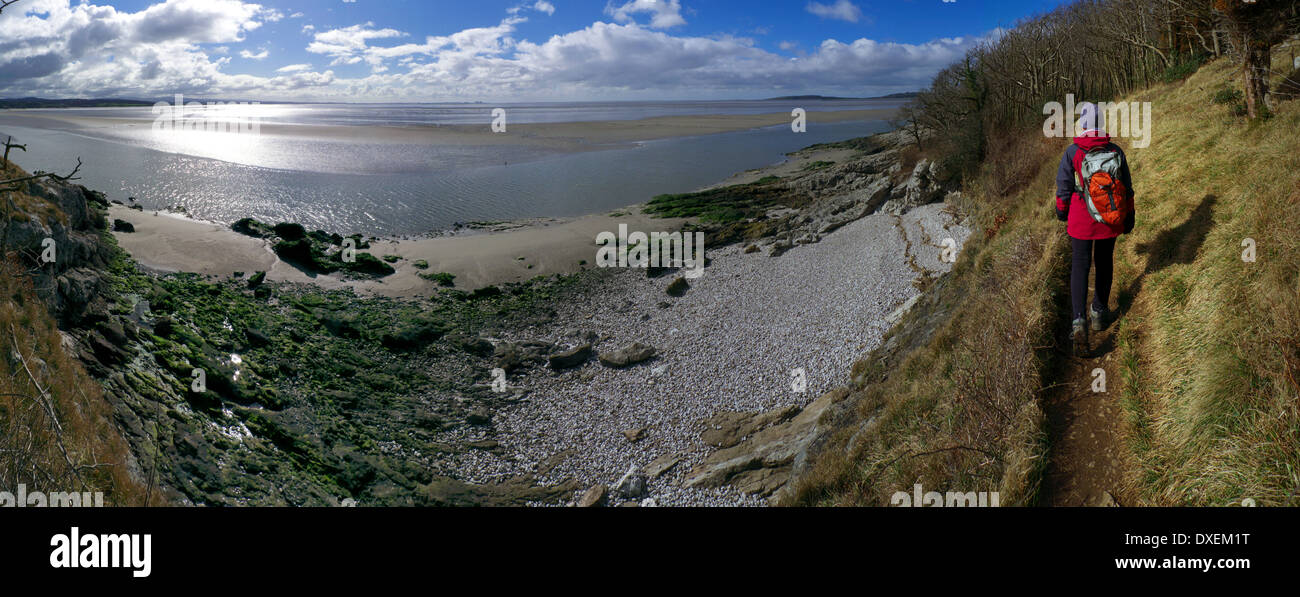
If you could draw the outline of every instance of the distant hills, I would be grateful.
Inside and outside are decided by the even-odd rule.
[[[0,99],[0,109],[65,108],[125,107],[152,106],[154,102],[150,102],[135,100],[109,98],[105,99],[45,99],[28,97],[30,98]]]
[[[811,100],[830,101],[845,101],[856,100],[879,99],[909,99],[917,96],[918,92],[903,92],[882,96],[867,98],[860,98],[840,97],[816,95],[806,95],[786,96],[771,98],[764,101],[785,101],[796,100],[807,101]]]

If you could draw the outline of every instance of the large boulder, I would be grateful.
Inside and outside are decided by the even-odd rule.
[[[599,357],[600,362],[609,368],[626,368],[646,361],[654,357],[657,353],[656,348],[637,342],[628,346],[610,353],[602,353]]]
[[[591,344],[582,344],[582,345],[550,355],[548,359],[549,366],[554,370],[559,370],[577,367],[587,362],[591,357],[593,353]]]
[[[615,496],[629,500],[635,500],[644,497],[647,493],[647,477],[639,468],[634,465],[627,471],[611,489],[611,493]]]
[[[494,352],[497,367],[508,372],[512,372],[542,363],[547,361],[548,356],[554,348],[552,344],[541,342],[503,342],[495,347]]]

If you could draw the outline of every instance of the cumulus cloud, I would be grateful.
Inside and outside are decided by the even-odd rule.
[[[164,0],[137,12],[122,12],[113,7],[66,0],[33,0],[11,6],[0,15],[0,30],[5,32],[5,41],[0,43],[0,95],[88,96],[143,95],[162,93],[216,93],[262,89],[288,89],[311,81],[231,75],[221,72],[229,57],[212,58],[202,45],[242,43],[248,33],[284,17],[277,11],[239,0]],[[257,59],[266,55],[243,50],[241,56]],[[210,53],[219,55],[228,46],[214,46]]]
[[[806,8],[807,11],[822,18],[841,20],[856,23],[862,18],[862,13],[861,9],[849,0],[838,0],[833,4],[823,4],[819,2],[809,2]]]
[[[556,8],[553,3],[546,0],[536,0],[535,2],[522,4],[507,9],[507,12],[512,15],[516,15],[526,10],[530,9],[537,12],[545,14],[549,16],[554,15]]]
[[[307,46],[307,51],[330,56],[334,58],[333,64],[354,64],[362,60],[369,46],[369,40],[385,39],[405,36],[408,34],[389,28],[375,29],[373,23],[369,22],[364,24],[354,25],[349,27],[314,33],[314,41]]]
[[[685,25],[687,21],[682,17],[680,0],[632,0],[616,8],[612,3],[607,4],[605,12],[614,18],[616,22],[625,23],[635,22],[634,15],[640,13],[647,13],[651,14],[650,27],[664,29]]]
[[[416,40],[407,32],[370,23],[309,31],[306,50],[349,75],[314,71],[310,64],[269,65],[271,77],[229,73],[255,64],[219,51],[233,45],[243,58],[271,61],[265,48],[240,48],[247,35],[269,20],[265,7],[236,0],[167,0],[135,13],[67,0],[30,0],[25,11],[0,13],[0,28],[8,34],[0,43],[0,95],[88,96],[233,95],[271,99],[373,100],[620,99],[769,96],[796,92],[859,95],[919,89],[940,69],[957,60],[983,38],[950,38],[915,44],[830,39],[806,48],[786,42],[778,47],[797,56],[765,50],[746,37],[676,35],[667,31],[673,19],[655,24],[660,15],[680,15],[680,1],[640,0],[609,6],[613,22],[599,22],[538,41],[516,39],[518,26],[527,18],[509,10],[499,23]],[[543,12],[539,2],[522,5]]]

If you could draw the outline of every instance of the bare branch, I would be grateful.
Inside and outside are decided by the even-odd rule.
[[[4,151],[3,162],[0,162],[3,166],[7,168],[9,164],[9,154],[11,149],[19,149],[25,152],[27,148],[25,144],[16,144],[12,143],[12,136],[9,136],[4,144],[5,149]]]
[[[81,475],[78,466],[74,464],[64,441],[63,429],[54,410],[49,391],[43,388],[32,372],[22,354],[21,345],[15,328],[11,322],[10,327],[14,349],[14,352],[35,389],[38,393],[37,401],[46,413],[51,423],[51,427],[55,434],[56,443],[62,453],[66,463],[73,474],[83,487],[87,487]]]
[[[52,173],[44,173],[17,179],[6,180],[0,181],[0,185],[13,185],[11,186],[0,186],[0,192],[7,191],[17,192],[21,190],[21,185],[24,183],[42,179],[49,179],[61,182],[66,182],[80,179],[76,176],[83,164],[81,158],[78,157],[76,167],[67,175],[62,176]]]

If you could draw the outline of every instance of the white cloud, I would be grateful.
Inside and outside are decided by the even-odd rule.
[[[838,0],[833,4],[823,4],[819,2],[809,2],[806,8],[807,11],[822,18],[841,20],[856,23],[862,18],[862,13],[861,9],[849,0]]]
[[[546,0],[537,0],[531,4],[525,3],[507,9],[507,13],[511,15],[518,15],[519,13],[529,9],[552,16],[556,10],[554,4]]]
[[[605,13],[611,16],[619,23],[630,23],[635,21],[632,15],[639,13],[651,13],[652,17],[649,25],[654,28],[666,29],[687,24],[682,16],[680,0],[632,0],[616,8],[612,3],[606,5]]]
[[[343,28],[314,33],[314,41],[307,46],[307,51],[334,57],[333,64],[354,64],[361,61],[369,45],[369,40],[387,39],[406,36],[407,34],[390,28],[374,29],[374,24],[370,22]]]
[[[229,51],[227,44],[244,42],[247,33],[258,29],[263,23],[278,19],[279,12],[239,0],[165,0],[137,12],[122,12],[113,7],[66,0],[32,0],[13,5],[0,14],[0,29],[5,33],[0,45],[0,95],[89,96],[146,96],[175,93],[211,94],[230,92],[300,89],[307,85],[333,82],[333,72],[316,77],[257,77],[224,73],[230,57],[212,57]],[[243,50],[241,54],[256,58],[261,54]]]
[[[771,52],[745,37],[673,35],[651,22],[596,22],[584,28],[536,41],[515,39],[522,17],[512,13],[495,25],[413,40],[407,32],[366,23],[323,31],[305,30],[312,38],[306,49],[332,65],[365,65],[369,74],[336,75],[334,71],[314,72],[310,64],[273,65],[273,77],[228,72],[251,63],[224,55],[266,20],[265,8],[236,0],[170,0],[135,13],[67,0],[25,0],[26,10],[0,13],[0,96],[99,96],[150,97],[174,94],[292,99],[401,101],[531,99],[622,99],[747,97],[810,93],[865,95],[922,88],[943,67],[955,61],[983,38],[940,39],[918,44],[830,40],[802,49],[795,44],[779,44],[784,53]],[[269,59],[269,51],[264,47],[238,51],[247,59]],[[672,14],[681,14],[678,2],[640,2],[641,7],[668,6]],[[650,14],[631,1],[611,10]]]

